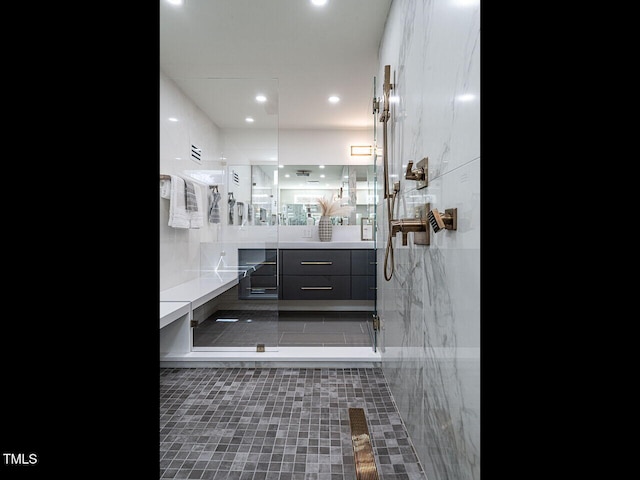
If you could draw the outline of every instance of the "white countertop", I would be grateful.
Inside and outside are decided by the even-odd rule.
[[[374,249],[374,241],[331,241],[327,242],[315,241],[308,240],[310,241],[284,241],[278,243],[278,248],[285,249]]]
[[[190,309],[190,303],[186,302],[160,301],[160,329],[181,317],[189,313]]]

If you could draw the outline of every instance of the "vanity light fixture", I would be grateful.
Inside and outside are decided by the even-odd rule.
[[[319,165],[320,170],[321,169],[324,169],[326,167],[323,165]]]
[[[184,4],[184,0],[166,0],[172,5],[177,6],[181,6]]]
[[[315,6],[322,6],[326,5],[328,0],[311,0],[311,3]]]
[[[369,146],[364,146],[352,145],[351,148],[351,156],[371,156],[372,154],[372,146],[368,145]]]
[[[255,100],[261,103],[265,102],[267,99],[267,97],[261,94],[260,94],[255,97]]]
[[[339,102],[340,100],[341,99],[337,96],[333,95],[328,98],[328,101],[333,104],[335,104]]]
[[[284,165],[278,165],[279,168],[284,168]]]

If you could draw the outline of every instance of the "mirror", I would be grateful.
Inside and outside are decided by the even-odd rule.
[[[281,225],[317,225],[322,213],[317,199],[322,197],[332,200],[339,200],[341,205],[352,207],[349,213],[343,216],[331,218],[333,225],[360,225],[361,219],[374,216],[375,197],[373,165],[287,165],[277,168],[272,165],[252,165],[252,201],[255,209],[265,210],[265,216]]]

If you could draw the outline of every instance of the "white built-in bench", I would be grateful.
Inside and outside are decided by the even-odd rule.
[[[194,310],[222,294],[239,283],[239,275],[250,268],[243,269],[212,272],[160,292],[160,348],[161,358],[166,357],[182,356],[191,352],[192,335],[191,322],[194,318]]]
[[[212,273],[183,283],[160,292],[160,328],[163,328],[184,315],[185,308],[191,318],[193,310],[220,295],[238,283],[238,272],[222,272],[220,273]]]
[[[160,329],[181,318],[186,316],[189,317],[191,310],[191,306],[189,302],[161,301],[160,304]]]

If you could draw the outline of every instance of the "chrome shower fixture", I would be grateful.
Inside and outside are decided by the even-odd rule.
[[[420,189],[428,187],[428,157],[424,157],[423,159],[418,162],[415,169],[413,167],[413,161],[409,161],[407,165],[407,171],[406,169],[405,179],[410,180],[416,180],[417,182],[416,189]]]
[[[457,208],[446,209],[444,214],[439,213],[437,209],[435,208],[428,213],[428,219],[435,233],[437,233],[443,229],[450,230],[457,230]]]

